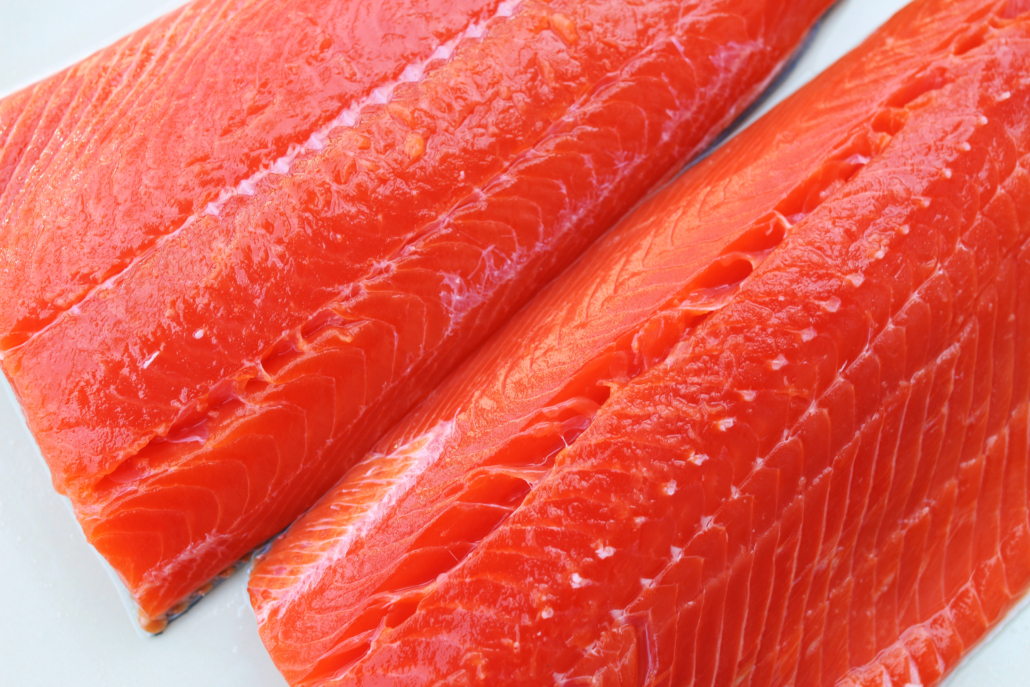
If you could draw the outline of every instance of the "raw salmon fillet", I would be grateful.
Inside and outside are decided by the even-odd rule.
[[[249,587],[264,643],[293,687],[389,685],[930,685],[940,680],[1030,585],[1028,502],[1030,419],[1030,301],[1017,297],[1030,287],[1030,19],[1027,4],[965,0],[919,0],[796,96],[637,209],[522,311],[258,560]]]
[[[143,624],[156,629],[200,587],[286,526],[323,493],[450,370],[655,184],[704,148],[762,91],[830,1],[660,0],[632,4],[619,0],[317,1],[294,5],[264,1],[197,1],[58,76],[0,103],[0,345],[4,367],[60,491],[69,496],[88,539],[113,566],[140,605]]]

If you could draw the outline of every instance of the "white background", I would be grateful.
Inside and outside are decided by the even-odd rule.
[[[236,574],[158,637],[141,636],[104,565],[85,541],[66,503],[52,491],[46,470],[5,380],[0,379],[0,685],[7,687],[111,687],[142,685],[149,687],[281,687],[285,684],[264,652],[245,593],[245,574]],[[0,0],[0,95],[5,95],[75,62],[182,3],[171,0]],[[860,41],[902,5],[905,0],[844,0],[826,21],[802,61],[774,95],[778,100],[801,85]],[[1013,687],[1030,685],[1030,612],[1022,612],[956,672],[947,687]]]

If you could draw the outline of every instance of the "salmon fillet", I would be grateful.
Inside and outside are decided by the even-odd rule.
[[[1030,6],[1007,2],[919,0],[901,12],[866,43],[739,137],[642,205],[519,314],[270,548],[253,570],[249,589],[263,640],[290,685],[928,685],[938,682],[1030,586],[1030,535],[1027,506],[1030,391],[1030,304],[1018,298],[1030,285],[1030,12]]]
[[[69,496],[87,538],[114,567],[140,606],[143,625],[156,630],[202,586],[302,513],[465,356],[657,183],[705,147],[761,93],[830,1],[774,2],[659,0],[655,2],[500,0],[441,2],[323,0],[288,7],[265,0],[200,0],[0,106],[0,182],[0,345],[4,367],[60,491]]]

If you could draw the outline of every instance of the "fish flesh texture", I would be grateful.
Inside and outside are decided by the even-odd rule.
[[[918,0],[798,94],[637,209],[525,308],[257,561],[249,585],[262,640],[293,687],[340,685],[930,685],[940,680],[1026,590],[1030,580],[1028,505],[1030,418],[1030,301],[1021,298],[1030,280],[1030,5],[982,0]]]
[[[253,547],[283,529],[459,360],[658,180],[704,147],[762,90],[828,2],[813,0],[790,7],[744,2],[470,2],[321,2],[284,12],[273,2],[198,2],[32,90],[9,134],[5,152],[15,169],[4,184],[0,326],[5,368],[60,490],[70,497],[87,537],[116,569],[139,603],[145,622],[158,618]]]
[[[603,0],[318,1],[288,8],[267,0],[201,0],[0,106],[4,145],[0,168],[0,348],[3,364],[60,492],[68,494],[87,538],[113,566],[140,606],[143,625],[156,630],[206,583],[301,514],[464,357],[658,182],[702,150],[762,92],[830,1],[660,0],[644,3]]]
[[[266,644],[292,684],[544,684],[731,684],[930,683],[939,678],[1027,586],[1026,433],[1027,391],[1026,310],[1015,297],[1026,281],[1029,180],[1025,171],[1028,19],[1011,4],[918,2],[862,48],[747,134],[642,209],[537,301],[286,536],[255,569],[251,589]],[[690,250],[665,247],[676,233],[714,267],[732,255],[746,275],[747,255],[775,250],[735,293],[718,298],[736,279],[687,281],[707,261]],[[716,313],[651,349],[678,311],[721,301]],[[647,315],[623,315],[635,326],[618,330],[597,311],[631,295]],[[720,219],[738,231],[710,248]]]

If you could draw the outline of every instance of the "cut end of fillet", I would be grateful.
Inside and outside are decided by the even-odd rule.
[[[250,565],[251,556],[246,556],[233,565],[226,569],[181,601],[166,610],[151,613],[141,606],[137,612],[137,620],[140,627],[143,631],[153,635],[157,635],[163,633],[171,622],[182,616],[193,606],[209,594],[220,584],[232,576],[243,566]]]

